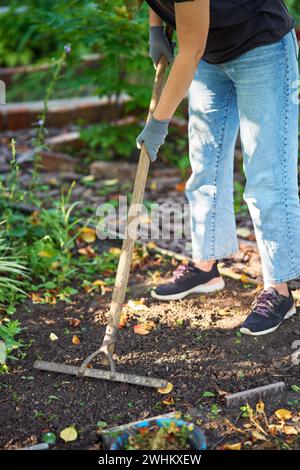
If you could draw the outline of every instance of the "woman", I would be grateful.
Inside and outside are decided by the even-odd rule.
[[[152,118],[137,138],[138,147],[144,143],[153,162],[156,158],[158,150],[166,138],[171,117],[188,91],[189,99],[189,148],[192,173],[186,185],[186,194],[190,205],[193,254],[193,262],[176,270],[170,282],[156,288],[152,294],[155,298],[169,300],[181,299],[190,293],[215,291],[224,287],[224,282],[218,271],[217,261],[238,251],[233,200],[233,165],[235,144],[239,128],[242,144],[246,182],[244,197],[252,218],[261,259],[264,287],[253,302],[240,331],[249,335],[261,335],[275,331],[284,320],[297,312],[288,281],[300,276],[300,211],[297,174],[298,152],[298,103],[296,90],[298,85],[298,46],[293,22],[282,0],[174,0],[146,0],[150,7],[150,53],[156,65],[162,53],[171,61],[173,53],[163,29],[163,20],[176,25],[179,51],[174,61],[161,98]]]

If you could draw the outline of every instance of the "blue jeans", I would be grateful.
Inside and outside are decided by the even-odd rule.
[[[256,48],[236,59],[223,64],[213,65],[200,61],[189,91],[189,148],[192,174],[187,183],[186,194],[190,205],[193,255],[193,259],[202,260],[220,259],[239,251],[234,210],[234,187],[233,182],[234,150],[239,128],[243,153],[243,167],[246,179],[243,197],[248,206],[254,225],[265,284],[285,282],[300,276],[300,208],[298,190],[298,87],[299,73],[297,57],[299,52],[295,32],[291,31],[277,43]]]

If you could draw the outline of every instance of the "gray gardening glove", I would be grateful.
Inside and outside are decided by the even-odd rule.
[[[170,43],[167,37],[163,26],[151,26],[149,32],[149,39],[150,49],[149,54],[152,59],[155,66],[157,66],[161,56],[164,55],[167,57],[169,64],[173,61],[174,57],[174,51],[175,43],[170,44]]]
[[[138,136],[136,140],[137,148],[141,149],[141,148],[144,143],[152,163],[156,160],[158,151],[161,145],[164,144],[166,137],[168,133],[168,126],[171,119],[162,120],[158,120],[153,117],[151,118],[142,131]]]

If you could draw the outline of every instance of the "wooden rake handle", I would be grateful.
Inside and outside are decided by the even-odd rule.
[[[109,357],[114,352],[122,307],[125,298],[134,247],[137,236],[138,223],[140,215],[139,209],[143,202],[144,195],[148,174],[150,162],[150,158],[144,145],[143,144],[140,154],[135,180],[131,204],[129,210],[128,219],[116,276],[115,284],[113,292],[108,322],[105,335],[100,351]],[[151,100],[148,113],[147,122],[148,122],[155,110],[163,90],[168,65],[168,61],[166,57],[162,56],[156,68],[156,73]],[[171,27],[167,27],[166,33],[170,43],[172,39],[173,31]],[[112,367],[111,359],[110,363]]]

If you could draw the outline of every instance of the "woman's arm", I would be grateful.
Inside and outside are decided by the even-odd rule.
[[[191,84],[199,61],[203,55],[205,50],[209,28],[210,16],[210,0],[195,0],[179,3],[175,3],[176,26],[178,41],[179,51],[172,66],[170,73],[159,102],[153,116],[158,120],[163,120],[170,119],[185,96]]]
[[[175,4],[176,25],[179,47],[179,51],[174,62],[161,97],[153,115],[137,138],[137,147],[141,148],[144,143],[151,161],[155,161],[160,147],[165,141],[168,131],[169,122],[181,101],[185,97],[193,79],[199,61],[203,55],[206,45],[209,27],[210,13],[210,0],[185,0]],[[155,53],[155,62],[161,56],[161,50],[159,47],[159,52]],[[160,29],[162,30],[162,26],[156,26],[149,29]]]

